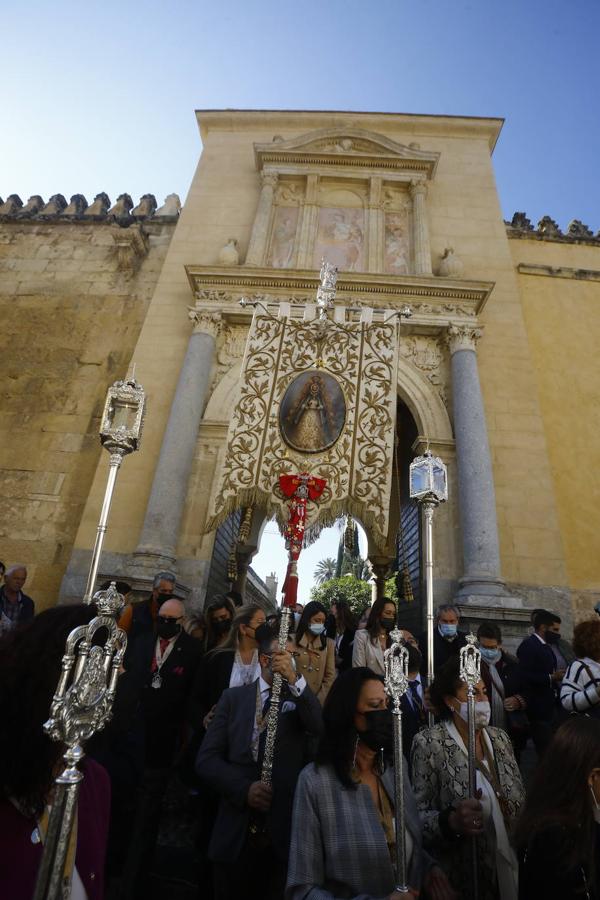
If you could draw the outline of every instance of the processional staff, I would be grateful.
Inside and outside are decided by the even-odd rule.
[[[83,602],[96,605],[98,614],[88,625],[76,628],[68,636],[62,662],[62,671],[50,710],[50,717],[43,727],[51,739],[67,745],[63,756],[65,767],[54,783],[51,808],[46,834],[42,836],[44,847],[33,900],[61,900],[67,893],[70,897],[70,874],[65,868],[77,811],[79,788],[84,776],[78,767],[85,755],[83,744],[110,721],[119,672],[127,644],[126,633],[116,624],[125,601],[113,581],[108,589],[92,595],[97,575],[101,552],[118,471],[125,456],[139,449],[145,410],[145,393],[133,377],[115,383],[109,388],[101,422],[100,437],[102,445],[110,454],[109,472]]]
[[[403,642],[402,632],[397,626],[390,634],[392,642],[390,646],[384,653],[384,667],[385,673],[384,682],[385,690],[391,702],[394,725],[394,777],[396,864],[396,891],[400,893],[408,893],[406,847],[404,788],[404,762],[402,733],[403,729],[401,701],[408,688],[408,665],[409,653]]]
[[[481,653],[476,644],[477,640],[474,634],[470,633],[466,639],[467,643],[460,651],[460,678],[467,686],[468,736],[468,773],[469,795],[472,799],[476,799],[477,791],[476,766],[475,691],[476,687],[480,680],[481,660]],[[477,835],[473,835],[471,839],[473,892],[472,897],[477,900],[478,892]]]
[[[289,498],[288,507],[288,520],[284,529],[284,533],[288,555],[288,566],[282,590],[283,598],[278,637],[278,649],[285,652],[289,633],[292,609],[297,602],[298,579],[297,564],[303,544],[306,521],[306,508],[308,500],[315,501],[322,494],[327,480],[314,477],[305,472],[298,475],[283,475],[279,477],[279,487],[284,496]],[[270,706],[261,776],[261,780],[266,786],[271,786],[272,770],[282,684],[282,675],[274,672],[271,693]]]

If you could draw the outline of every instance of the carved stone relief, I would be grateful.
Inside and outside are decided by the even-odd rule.
[[[419,369],[436,389],[445,406],[448,406],[447,386],[449,377],[449,370],[446,357],[438,341],[434,338],[423,336],[411,336],[401,338],[400,345],[400,354]]]

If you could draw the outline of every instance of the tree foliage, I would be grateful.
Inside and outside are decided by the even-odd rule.
[[[355,614],[360,614],[371,601],[371,587],[366,581],[358,579],[349,574],[338,578],[331,578],[321,585],[313,587],[311,591],[311,599],[320,602],[328,609],[335,600],[345,600]]]
[[[335,577],[336,573],[336,560],[332,558],[326,558],[319,561],[315,569],[313,577],[317,585],[322,585],[329,580]]]

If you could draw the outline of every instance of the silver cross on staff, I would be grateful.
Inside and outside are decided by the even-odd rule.
[[[396,865],[396,891],[400,893],[408,893],[407,874],[404,792],[404,763],[402,733],[402,718],[401,701],[409,686],[408,675],[408,650],[404,644],[402,631],[396,627],[391,633],[391,645],[384,653],[384,688],[390,700],[394,723],[394,770]]]
[[[316,303],[319,310],[319,318],[323,319],[327,318],[327,310],[333,308],[334,301],[336,293],[336,287],[338,270],[335,266],[323,259],[320,272],[320,284],[317,293],[317,298]]]
[[[476,779],[476,754],[475,731],[475,689],[480,680],[481,660],[481,653],[477,645],[477,640],[474,634],[470,633],[466,638],[466,644],[460,651],[460,679],[467,684],[468,734],[468,768],[469,796],[475,799],[477,790]],[[477,900],[478,894],[478,882],[477,835],[472,836],[472,859],[473,899]]]

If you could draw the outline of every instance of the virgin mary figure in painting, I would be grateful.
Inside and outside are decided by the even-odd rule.
[[[295,449],[306,452],[320,452],[333,444],[339,436],[345,420],[345,403],[339,384],[328,374],[306,373],[293,381],[284,395],[281,410],[281,424],[283,436],[287,443]]]

